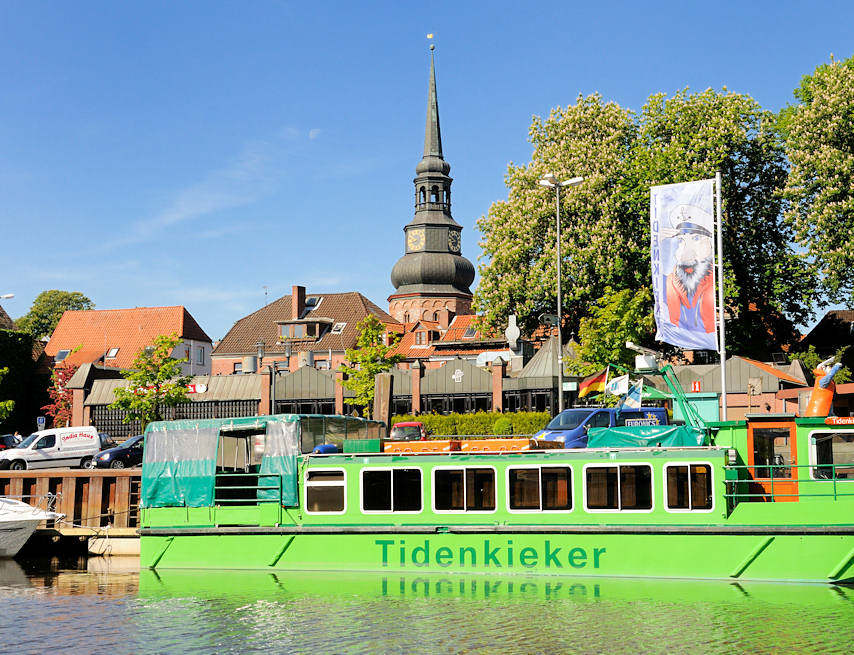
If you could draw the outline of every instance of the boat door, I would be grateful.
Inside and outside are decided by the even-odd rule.
[[[796,426],[793,420],[786,421],[750,420],[747,426],[747,440],[749,472],[752,480],[750,494],[767,494],[767,499],[751,498],[751,500],[764,500],[776,502],[792,502],[798,500],[798,479],[796,437]]]

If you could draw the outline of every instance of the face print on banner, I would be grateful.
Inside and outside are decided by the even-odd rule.
[[[658,340],[689,349],[717,349],[714,253],[713,179],[701,181],[661,186],[651,188],[651,251],[657,332]]]

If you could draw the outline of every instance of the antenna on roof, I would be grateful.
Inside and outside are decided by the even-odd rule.
[[[269,286],[267,285],[261,285],[264,290],[264,305],[268,304],[268,292]]]

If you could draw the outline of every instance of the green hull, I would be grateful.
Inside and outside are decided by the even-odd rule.
[[[141,564],[142,568],[173,569],[251,569],[269,571],[363,571],[417,575],[423,573],[531,574],[565,576],[600,576],[822,582],[854,582],[854,536],[819,534],[530,534],[492,534],[488,535],[372,533],[364,534],[218,534],[141,537]]]

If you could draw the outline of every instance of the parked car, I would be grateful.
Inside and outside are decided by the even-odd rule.
[[[143,443],[144,435],[140,434],[130,438],[120,445],[100,452],[94,459],[94,465],[99,468],[109,468],[118,469],[141,465],[143,457]]]
[[[82,467],[90,467],[94,457],[100,450],[100,440],[95,427],[80,427],[54,428],[35,432],[14,447],[0,451],[0,469],[22,470],[31,468]]]
[[[388,439],[396,441],[409,441],[426,440],[427,433],[422,422],[401,422],[394,425],[391,430]]]
[[[0,435],[0,451],[11,448],[15,447],[21,440],[13,434],[6,434],[4,435]]]
[[[587,444],[587,433],[590,428],[641,425],[668,425],[667,409],[660,407],[640,407],[642,408],[619,410],[615,408],[573,408],[567,409],[555,416],[545,429],[534,435],[536,439],[559,441],[563,441],[565,448],[584,448]]]
[[[99,432],[98,434],[100,441],[102,451],[103,450],[115,447],[119,444],[107,433],[103,432]]]

